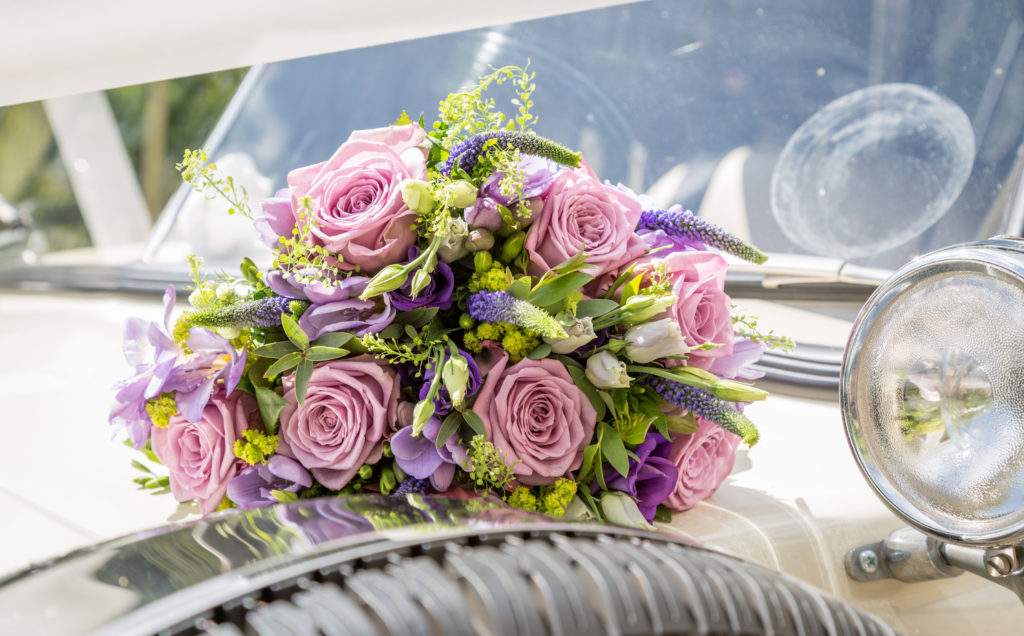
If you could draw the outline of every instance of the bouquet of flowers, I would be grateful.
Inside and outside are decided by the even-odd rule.
[[[163,324],[129,319],[123,350],[135,374],[120,385],[110,419],[150,461],[135,461],[143,488],[168,488],[178,502],[196,502],[201,513],[316,496],[355,493],[491,493],[522,509],[642,525],[710,496],[731,469],[738,444],[755,444],[758,432],[739,406],[768,394],[742,381],[757,377],[747,366],[782,339],[758,331],[753,318],[731,315],[731,301],[723,290],[727,262],[718,252],[761,263],[763,252],[680,208],[658,209],[624,186],[601,181],[578,153],[532,133],[533,74],[508,66],[440,102],[439,119],[429,128],[404,114],[387,128],[355,131],[327,161],[290,171],[287,186],[252,212],[242,190],[200,151],[187,151],[178,169],[199,192],[224,197],[231,211],[249,216],[274,255],[266,272],[246,258],[238,275],[205,280],[195,257],[190,307],[173,320],[175,289],[167,288]],[[499,111],[486,90],[506,82],[513,88],[514,117]]]

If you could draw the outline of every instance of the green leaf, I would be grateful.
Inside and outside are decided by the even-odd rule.
[[[395,323],[391,323],[377,334],[378,337],[385,340],[396,340],[404,334],[404,326]]]
[[[557,303],[562,301],[571,294],[594,279],[591,275],[580,272],[566,273],[549,279],[536,287],[526,299],[537,306],[545,306]]]
[[[443,421],[436,439],[436,448],[440,449],[452,435],[457,432],[463,418],[461,413],[457,411],[452,411]]]
[[[270,379],[275,377],[281,373],[299,364],[302,360],[302,355],[298,352],[293,352],[281,358],[268,368],[264,374],[264,377]]]
[[[671,433],[684,434],[690,434],[695,433],[698,429],[698,425],[692,413],[688,413],[683,416],[666,416],[666,424],[667,428]]]
[[[551,353],[551,346],[546,343],[542,343],[539,345],[527,355],[527,358],[534,360],[539,360],[544,358]]]
[[[408,114],[404,109],[396,120],[393,125],[396,126],[400,126],[414,123]]]
[[[309,348],[306,352],[305,359],[315,362],[337,359],[343,357],[349,353],[346,349],[316,345]]]
[[[150,469],[140,462],[136,460],[131,460],[131,465],[138,470],[144,472],[148,474],[154,474],[151,469]]]
[[[595,466],[595,461],[599,454],[599,446],[596,444],[590,444],[583,449],[583,461],[580,468],[577,473],[577,480],[580,482],[587,482],[592,479]]]
[[[281,317],[282,326],[288,339],[299,349],[306,349],[309,345],[309,341],[308,337],[298,324],[296,320],[291,316],[287,314],[282,314]]]
[[[652,375],[699,388],[709,391],[713,391],[718,378],[712,374],[702,370],[684,366],[674,367],[670,370],[657,367],[642,365],[627,365],[627,371],[633,373],[640,373]]]
[[[579,368],[577,369],[582,370],[585,368],[579,362],[572,358],[568,356],[564,355],[557,355],[555,356],[567,369],[570,367]]]
[[[338,348],[342,347],[354,337],[351,333],[343,332],[327,333],[323,335],[314,342],[315,345]]]
[[[486,436],[486,428],[484,422],[476,413],[471,410],[465,410],[462,414],[467,424],[468,424],[475,434]]]
[[[625,447],[622,440],[617,431],[606,422],[602,422],[603,432],[601,442],[601,446],[602,454],[605,458],[620,475],[626,476],[628,472],[628,459]]]
[[[663,505],[659,505],[656,510],[654,517],[654,521],[664,523],[670,523],[672,520],[672,513],[670,509]]]
[[[636,264],[634,263],[617,277],[609,289],[605,296],[606,299],[610,299],[618,289],[628,281]]]
[[[398,313],[395,318],[394,322],[400,324],[406,324],[418,329],[430,322],[438,312],[438,307],[423,307],[412,310]]]
[[[304,400],[309,381],[314,367],[313,361],[304,358],[299,364],[295,373],[295,392],[297,401],[301,404]]]
[[[288,400],[278,394],[274,390],[264,387],[257,387],[256,392],[256,396],[259,409],[266,433],[270,435],[276,434],[277,430],[277,420],[283,408],[289,404]]]
[[[620,302],[624,304],[630,297],[639,293],[639,287],[645,274],[639,274],[624,285],[620,298]]]
[[[619,413],[628,414],[629,411],[627,401],[629,394],[629,388],[617,388],[610,391],[612,397],[614,410]]]
[[[596,388],[586,377],[583,367],[576,365],[577,366],[564,365],[578,388],[583,391],[591,403],[597,414],[597,419],[602,420],[608,409]]]
[[[529,297],[531,286],[531,279],[528,277],[521,277],[513,282],[505,291],[507,293],[520,300],[525,300],[528,295]]]
[[[590,269],[597,266],[586,263],[585,245],[581,245],[580,249],[575,255],[551,268],[552,271],[557,274],[564,274],[577,271],[580,269],[589,267]]]
[[[277,359],[298,350],[292,342],[286,340],[273,343],[259,347],[253,353],[257,356],[267,358]]]
[[[577,495],[591,511],[599,521],[603,519],[601,513],[597,504],[593,497],[585,487],[577,490]]]
[[[607,299],[590,299],[581,301],[577,305],[576,318],[597,317],[603,315],[619,307],[619,303],[613,300]]]

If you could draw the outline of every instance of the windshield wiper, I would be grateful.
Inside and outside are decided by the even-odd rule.
[[[768,259],[763,265],[754,265],[731,258],[727,284],[728,291],[734,295],[750,297],[850,301],[864,301],[872,291],[891,276],[892,272],[886,269],[868,267],[851,263],[843,259],[805,255],[785,254],[770,254]]]

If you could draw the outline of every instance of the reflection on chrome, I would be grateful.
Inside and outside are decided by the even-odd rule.
[[[930,445],[950,442],[962,449],[966,448],[971,435],[971,425],[992,408],[992,385],[986,372],[973,357],[952,347],[946,347],[934,358],[921,358],[909,368],[903,389],[903,399],[898,415],[901,433],[907,442],[921,439],[923,444]]]

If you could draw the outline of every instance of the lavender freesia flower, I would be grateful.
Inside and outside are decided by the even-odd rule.
[[[746,366],[760,360],[766,350],[765,345],[750,339],[745,338],[735,341],[732,354],[724,357],[711,359],[711,363],[706,370],[721,378],[736,380],[754,380],[764,376],[764,372],[753,369]]]
[[[636,459],[630,459],[627,475],[623,476],[610,467],[606,467],[604,477],[609,490],[616,490],[628,493],[636,499],[638,508],[648,522],[652,522],[658,505],[665,501],[674,491],[679,477],[678,468],[669,458],[672,442],[658,432],[652,430],[635,450]],[[591,491],[596,493],[599,488],[595,481]]]
[[[481,374],[474,358],[466,352],[460,350],[459,352],[466,361],[468,373],[465,392],[465,400],[474,395],[479,391],[483,383]],[[435,413],[439,415],[447,415],[451,410],[453,405],[447,388],[442,384],[435,402]],[[435,375],[435,368],[431,367],[424,373],[423,382],[419,394],[419,399],[422,400],[426,398],[429,392],[430,385]],[[445,363],[451,357],[450,353],[445,355]]]
[[[290,238],[292,230],[295,226],[296,220],[291,202],[290,191],[286,188],[277,191],[274,196],[262,201],[261,206],[264,215],[254,219],[254,225],[263,243],[272,248],[279,246],[279,238],[283,237]]]
[[[246,365],[247,353],[243,348],[240,354],[228,340],[205,328],[192,328],[189,332],[188,347],[193,353],[184,363],[176,367],[164,389],[177,391],[176,402],[180,414],[189,422],[198,422],[218,380],[224,380],[225,391],[228,395],[236,388]]]
[[[175,304],[175,291],[173,286],[168,286],[163,296],[164,316],[163,325],[136,318],[128,318],[122,347],[126,361],[134,368],[134,376],[120,383],[115,398],[115,404],[108,417],[111,424],[125,427],[136,449],[141,449],[148,440],[152,422],[145,408],[147,401],[166,391],[166,386],[181,352],[180,348],[170,335],[169,320]]]
[[[230,481],[227,486],[227,496],[242,509],[275,503],[276,500],[272,493],[273,489],[295,493],[312,485],[312,477],[296,460],[276,453],[266,463],[249,467]]]
[[[310,285],[305,289],[306,295],[313,304],[303,313],[298,322],[299,325],[313,341],[327,332],[348,331],[357,336],[378,332],[391,323],[396,314],[388,293],[381,294],[369,300],[360,300],[359,295],[366,289],[369,279],[361,276],[351,276],[332,286],[324,284]]]
[[[436,444],[442,423],[439,418],[434,417],[427,422],[419,436],[412,436],[412,426],[400,429],[391,439],[391,448],[399,467],[410,476],[419,479],[429,479],[434,489],[442,493],[449,488],[454,477],[456,467],[466,468],[470,465],[466,451],[460,442],[457,434],[453,434],[439,449]]]
[[[519,162],[519,167],[523,172],[523,200],[542,196],[559,172],[565,168],[546,158],[529,155],[524,155]],[[517,200],[517,195],[505,196],[501,191],[501,182],[505,175],[499,171],[488,176],[481,185],[481,194],[494,200],[502,205],[509,206]]]
[[[454,289],[454,275],[449,265],[443,262],[438,262],[432,274],[430,282],[414,299],[411,294],[413,276],[409,277],[399,289],[390,293],[391,304],[399,311],[407,311],[423,307],[437,307],[442,310],[450,309],[452,305],[452,293]],[[419,249],[414,247],[409,250],[407,263],[415,259],[419,254]]]

